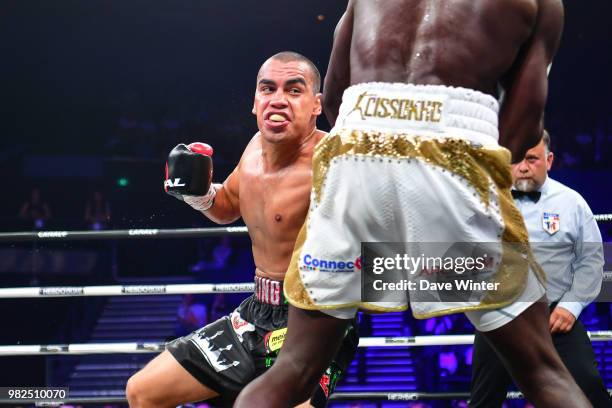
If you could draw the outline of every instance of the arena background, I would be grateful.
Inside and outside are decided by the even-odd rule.
[[[297,51],[311,58],[325,74],[333,30],[347,2],[332,0],[286,1],[222,0],[164,2],[160,1],[6,1],[0,1],[0,172],[3,176],[0,231],[91,228],[84,211],[93,191],[101,191],[112,212],[107,228],[149,228],[212,227],[212,223],[162,191],[163,164],[168,151],[178,142],[205,141],[215,147],[215,180],[221,181],[233,168],[257,126],[251,111],[256,72],[269,55],[285,50]],[[582,193],[595,213],[611,213],[612,158],[612,64],[611,1],[566,1],[566,25],[562,43],[551,72],[546,124],[551,133],[556,158],[552,176]],[[171,240],[1,244],[0,249],[0,282],[1,286],[97,285],[117,283],[244,282],[251,280],[253,268],[248,238]],[[139,297],[0,300],[0,344],[35,344],[98,341],[161,341],[174,335],[174,316],[181,297]],[[361,349],[342,390],[445,391],[467,390],[470,370],[469,346],[448,346],[382,351]],[[0,386],[66,385],[86,393],[116,389],[138,365],[151,356],[0,357]],[[408,313],[361,317],[362,334],[376,336],[470,333],[472,329],[462,316],[417,322]],[[33,187],[39,189],[52,214],[39,228],[18,216]],[[607,330],[612,327],[609,303],[592,304],[580,317],[590,330]],[[612,389],[612,350],[606,341],[594,345],[607,386]],[[228,295],[224,300],[204,295],[197,300],[207,306],[209,317],[233,306],[245,295]],[[612,238],[612,223],[599,223],[605,240]],[[427,402],[424,406],[456,406],[458,402]],[[366,369],[365,360],[382,368],[377,373]],[[318,127],[330,128],[322,117]],[[376,406],[362,401],[361,406]]]

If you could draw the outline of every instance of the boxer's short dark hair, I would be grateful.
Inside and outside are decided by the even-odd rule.
[[[288,62],[295,61],[302,62],[308,65],[311,72],[311,77],[313,86],[313,90],[315,94],[320,92],[321,82],[321,76],[319,71],[315,64],[311,60],[299,53],[291,51],[284,51],[273,55],[270,59],[278,60],[282,62]]]

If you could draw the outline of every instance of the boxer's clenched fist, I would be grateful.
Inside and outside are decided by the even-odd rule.
[[[177,145],[170,153],[166,165],[166,171],[164,185],[164,190],[169,194],[201,211],[207,211],[213,204],[216,191],[216,187],[212,183],[212,173],[213,169],[212,160],[213,148],[205,143],[196,142],[188,145],[182,144]]]

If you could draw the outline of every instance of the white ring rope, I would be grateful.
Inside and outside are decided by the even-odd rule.
[[[10,232],[0,232],[0,242],[46,241],[87,240],[129,239],[152,238],[164,239],[183,238],[195,238],[215,236],[234,235],[244,235],[248,233],[247,226],[233,226],[231,227],[199,228],[165,229],[145,229],[147,228],[117,230],[95,231],[86,230],[74,231],[63,230],[51,231],[32,231]],[[612,221],[612,214],[598,214],[594,216],[595,220],[601,222]]]
[[[254,283],[224,283],[222,284],[198,284],[146,285],[120,285],[98,286],[69,286],[47,287],[28,287],[0,288],[0,298],[25,298],[42,297],[46,298],[55,297],[109,296],[137,295],[182,294],[239,293],[252,293],[254,290]]]
[[[30,298],[41,297],[45,298],[62,297],[112,296],[139,295],[187,294],[236,293],[252,293],[254,290],[254,283],[224,283],[222,284],[192,284],[128,285],[88,286],[68,286],[46,287],[26,287],[0,288],[0,299],[5,298]],[[612,281],[612,271],[607,271],[603,273],[603,281]]]
[[[34,345],[10,345],[0,346],[0,356],[61,355],[105,354],[124,353],[154,353],[163,351],[166,343],[158,342],[124,342],[122,343],[97,343]],[[359,347],[408,347],[454,345],[469,345],[473,343],[474,335],[440,335],[434,336],[390,337],[362,337],[359,341]],[[593,331],[587,333],[592,341],[612,341],[612,331]]]

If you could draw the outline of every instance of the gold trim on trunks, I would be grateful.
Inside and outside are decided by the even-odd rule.
[[[521,214],[514,204],[510,191],[512,183],[510,167],[510,152],[504,148],[476,146],[466,140],[454,138],[431,138],[400,134],[390,134],[374,131],[342,130],[338,133],[325,136],[316,146],[313,157],[313,188],[315,205],[321,202],[324,181],[333,159],[344,155],[402,159],[406,158],[417,159],[438,167],[463,179],[476,190],[482,202],[488,207],[491,199],[490,194],[491,188],[495,189],[504,226],[500,239],[504,245],[501,266],[492,280],[500,283],[501,290],[487,293],[479,305],[446,309],[414,316],[424,318],[473,310],[501,308],[511,303],[522,293],[526,284],[529,265],[534,269],[540,282],[544,282],[544,273],[533,257],[528,242],[528,236]],[[382,307],[368,302],[355,302],[339,305],[319,305],[314,302],[301,279],[298,266],[300,253],[307,236],[308,216],[297,238],[289,269],[285,278],[284,293],[289,302],[297,307],[313,310],[335,309],[345,307],[358,307],[372,311],[388,311],[405,310],[408,306],[394,307]]]

